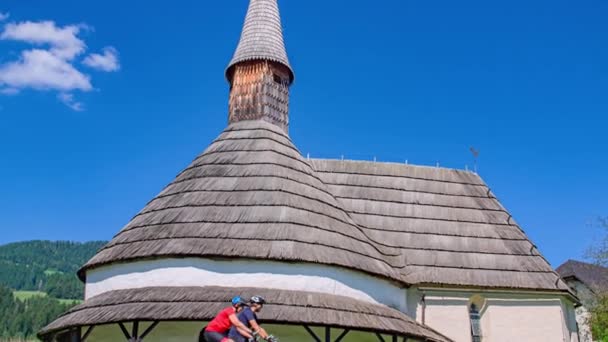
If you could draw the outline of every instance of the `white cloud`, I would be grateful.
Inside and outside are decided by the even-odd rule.
[[[103,55],[94,53],[89,55],[84,59],[83,63],[88,66],[92,68],[107,72],[119,71],[120,65],[118,59],[118,53],[116,49],[112,47],[105,47],[103,50]]]
[[[16,60],[0,65],[0,95],[15,95],[24,89],[29,89],[51,91],[57,91],[59,100],[73,110],[80,111],[84,109],[84,105],[76,100],[73,91],[80,91],[87,92],[93,89],[89,75],[85,74],[76,68],[75,59],[86,51],[87,47],[84,41],[77,36],[83,30],[90,29],[85,25],[69,25],[61,27],[56,25],[54,21],[43,21],[39,22],[26,21],[18,23],[7,23],[0,35],[0,40],[9,40],[29,43],[37,47],[22,51],[20,57]],[[96,70],[115,71],[120,68],[117,51],[113,48],[103,48],[103,55],[97,54],[90,54],[82,61]]]
[[[9,40],[21,41],[39,45],[43,44],[47,44],[51,46],[51,52],[59,57],[69,60],[84,52],[86,46],[84,42],[80,39],[77,36],[83,26],[70,25],[63,27],[57,27],[53,21],[49,21],[35,22],[27,21],[19,23],[10,23],[5,26],[4,32],[0,35],[0,39]]]
[[[6,87],[15,89],[32,88],[39,90],[56,90],[65,91],[76,90],[89,91],[93,88],[90,82],[89,76],[83,74],[67,61],[46,50],[35,49],[23,51],[21,58],[17,61],[6,64],[0,67],[0,83]]]
[[[59,93],[57,97],[64,104],[70,108],[75,111],[83,111],[84,107],[83,103],[79,102],[74,99],[74,95],[70,93]]]
[[[0,21],[3,21],[9,18],[10,17],[10,13],[4,13],[0,12]]]

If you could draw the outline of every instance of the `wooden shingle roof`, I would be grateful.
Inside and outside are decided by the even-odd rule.
[[[557,272],[565,279],[574,277],[589,287],[593,291],[598,294],[608,292],[608,268],[597,265],[574,260],[569,260],[557,268]]]
[[[111,291],[92,298],[70,310],[41,331],[38,336],[44,337],[57,332],[74,327],[109,324],[130,321],[209,321],[221,310],[225,308],[236,293],[244,297],[259,295],[269,299],[259,317],[263,323],[322,325],[341,328],[400,335],[431,342],[450,342],[450,339],[429,328],[418,323],[403,313],[385,306],[368,303],[341,296],[293,291],[244,288],[199,287],[152,287],[126,290]]]
[[[277,0],[251,0],[249,6],[238,46],[232,59],[227,69],[227,75],[230,77],[231,68],[236,64],[241,62],[253,60],[266,60],[280,63],[289,69],[291,82],[294,78],[294,73],[289,61],[284,42],[281,20]]]
[[[406,266],[399,271],[403,281],[409,284],[429,285],[447,285],[545,290],[567,290],[567,287],[479,176],[470,172],[440,168],[414,166],[402,164],[330,160],[312,160],[311,164],[323,182],[343,205],[347,212],[374,242],[386,248],[398,248],[401,252]]]
[[[477,174],[464,171],[386,163],[304,159],[286,134],[276,126],[262,121],[246,121],[231,125],[199,156],[117,234],[80,272],[82,279],[88,269],[114,263],[161,257],[221,257],[263,259],[278,261],[322,263],[354,269],[410,285],[436,285],[564,291],[569,289]]]

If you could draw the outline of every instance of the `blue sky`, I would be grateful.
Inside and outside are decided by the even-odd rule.
[[[601,234],[593,226],[597,216],[608,215],[608,139],[608,2],[601,0],[577,1],[456,1],[384,0],[379,1],[337,0],[282,1],[281,6],[288,50],[297,78],[292,90],[291,137],[303,153],[315,157],[394,161],[462,168],[473,163],[469,147],[480,149],[479,172],[554,267],[569,258],[581,258],[587,246]],[[238,41],[247,0],[213,1],[42,1],[4,0],[0,12],[11,15],[0,23],[5,36],[0,42],[0,103],[0,243],[29,239],[108,240],[206,146],[226,126],[228,86],[222,74]],[[7,74],[8,67],[22,66],[26,51],[45,50],[39,56],[70,65],[64,76]],[[46,39],[35,41],[25,26],[14,26],[8,35],[5,25],[29,23],[54,22]]]

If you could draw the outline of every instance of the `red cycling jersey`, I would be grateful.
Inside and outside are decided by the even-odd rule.
[[[207,326],[206,331],[220,333],[224,334],[230,329],[232,325],[230,321],[229,316],[235,313],[235,309],[233,307],[229,307],[222,310]]]

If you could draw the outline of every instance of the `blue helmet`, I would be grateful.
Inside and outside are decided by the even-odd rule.
[[[236,297],[232,298],[231,302],[233,306],[240,306],[246,304],[246,302],[239,296],[234,296]]]

